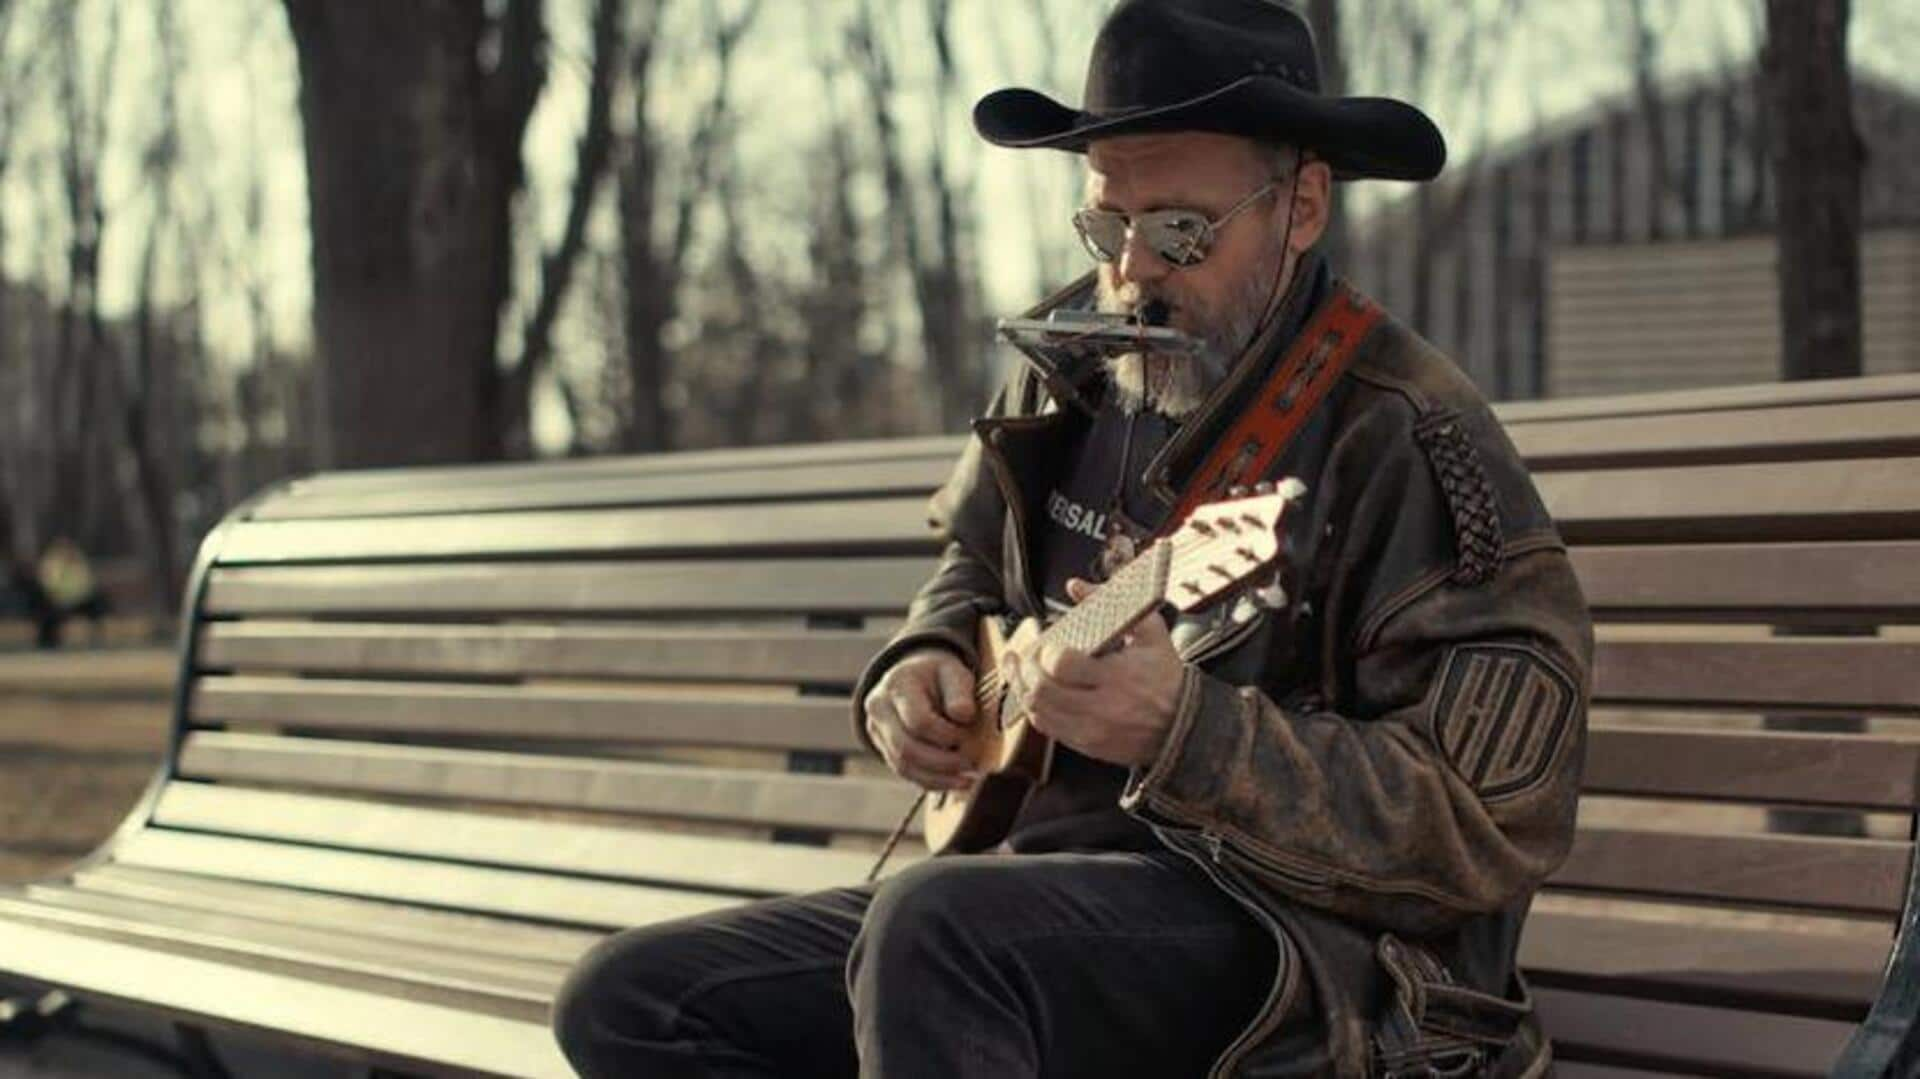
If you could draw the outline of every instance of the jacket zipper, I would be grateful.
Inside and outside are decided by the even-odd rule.
[[[1242,889],[1222,856],[1223,841],[1217,833],[1183,828],[1173,829],[1147,822],[1163,845],[1194,862],[1219,888],[1260,922],[1275,942],[1279,967],[1275,980],[1255,1017],[1216,1058],[1208,1073],[1209,1079],[1229,1079],[1233,1069],[1255,1043],[1269,1034],[1297,990],[1301,960],[1291,939],[1274,918]],[[1174,833],[1196,835],[1208,850],[1206,858],[1189,849]]]

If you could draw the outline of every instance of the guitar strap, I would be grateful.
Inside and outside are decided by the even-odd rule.
[[[1384,316],[1379,305],[1343,281],[1336,281],[1327,300],[1319,307],[1249,403],[1195,471],[1159,535],[1171,534],[1199,505],[1223,498],[1230,487],[1250,485],[1266,476],[1349,365],[1360,344]]]

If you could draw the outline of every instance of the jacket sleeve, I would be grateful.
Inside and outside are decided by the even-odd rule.
[[[876,752],[866,731],[863,703],[868,692],[892,664],[908,652],[927,647],[944,647],[956,653],[971,667],[977,668],[977,623],[981,615],[1001,607],[1001,592],[998,574],[958,541],[948,542],[936,570],[911,603],[905,623],[866,666],[857,683],[852,700],[856,735],[870,752]]]
[[[1001,568],[1001,541],[1006,511],[1002,497],[986,463],[983,443],[978,435],[968,439],[947,480],[929,502],[929,523],[946,542],[936,569],[910,603],[904,625],[868,663],[856,684],[852,699],[853,723],[857,739],[871,752],[875,752],[865,728],[863,703],[867,693],[893,663],[910,651],[929,646],[949,648],[977,669],[977,622],[982,614],[1002,609],[1004,593]],[[983,416],[991,418],[1039,408],[1040,385],[1024,366],[1015,368],[989,404]]]
[[[1356,530],[1333,552],[1341,569],[1328,593],[1330,632],[1337,636],[1331,695],[1289,687],[1232,685],[1189,666],[1172,728],[1157,759],[1133,776],[1122,805],[1151,821],[1203,835],[1214,854],[1266,888],[1365,925],[1416,935],[1444,930],[1476,914],[1503,908],[1533,889],[1562,862],[1571,843],[1583,755],[1592,643],[1590,623],[1568,557],[1505,437],[1487,416],[1477,437],[1495,479],[1473,458],[1479,481],[1465,494],[1446,479],[1446,465],[1408,429],[1372,462],[1349,520]],[[1496,522],[1491,529],[1461,518],[1476,489]]]

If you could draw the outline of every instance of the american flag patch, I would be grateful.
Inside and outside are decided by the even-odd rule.
[[[1520,793],[1543,779],[1575,719],[1579,695],[1572,679],[1534,650],[1518,646],[1474,645],[1454,648],[1446,662],[1432,712],[1436,737],[1446,757],[1483,798],[1491,800]]]

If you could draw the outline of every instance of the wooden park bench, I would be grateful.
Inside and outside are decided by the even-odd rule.
[[[574,958],[608,931],[771,894],[858,881],[912,794],[855,749],[846,693],[932,564],[923,504],[959,446],[939,438],[542,464],[328,474],[284,484],[235,511],[203,546],[184,617],[174,741],[145,801],[95,854],[60,878],[0,892],[0,972],[89,999],[154,1008],[205,1050],[207,1031],[267,1032],[383,1070],[566,1075],[545,1023],[550,998]],[[1880,1074],[1920,1008],[1910,878],[1920,778],[1920,549],[1920,377],[1512,405],[1501,409],[1564,530],[1602,630],[1582,825],[1570,860],[1538,902],[1522,950],[1566,1075],[1587,1079],[1664,1075],[1811,1076]],[[1767,806],[1840,813],[1867,823],[1865,839],[1766,832]],[[1765,730],[1761,715],[1871,716],[1865,732]]]

